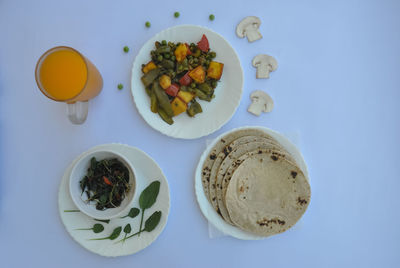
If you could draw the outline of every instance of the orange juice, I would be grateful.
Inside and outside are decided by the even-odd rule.
[[[77,51],[68,47],[56,47],[46,52],[40,59],[36,68],[36,78],[39,89],[48,97],[57,101],[61,101],[69,103],[73,103],[77,101],[86,101],[94,97],[100,93],[103,83],[101,75],[96,68],[90,61]]]
[[[87,80],[87,70],[85,62],[80,55],[71,50],[63,49],[49,54],[43,61],[40,68],[40,80],[43,87],[49,95],[58,100],[66,100],[71,99],[80,93],[84,87]]]

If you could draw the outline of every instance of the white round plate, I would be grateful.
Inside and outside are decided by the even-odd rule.
[[[217,130],[230,120],[239,105],[242,93],[243,81],[243,71],[238,57],[235,51],[230,45],[222,36],[207,28],[193,25],[182,25],[169,28],[157,34],[145,43],[137,55],[133,64],[131,85],[131,89],[134,101],[139,112],[144,119],[150,126],[164,134],[175,138],[190,139],[198,138],[209,134]],[[175,124],[169,125],[162,120],[158,114],[150,112],[150,100],[140,79],[142,75],[141,65],[145,64],[151,60],[150,53],[154,48],[155,41],[165,40],[175,42],[197,43],[201,38],[204,33],[208,37],[211,50],[217,53],[215,60],[224,64],[223,74],[219,83],[215,91],[215,98],[210,102],[198,100],[202,107],[203,112],[191,118],[185,112],[173,118]]]
[[[103,256],[112,257],[128,255],[135,253],[149,246],[161,233],[166,225],[170,207],[170,198],[168,182],[162,171],[155,161],[145,153],[137,148],[119,144],[107,144],[94,147],[77,157],[69,166],[64,173],[59,190],[59,211],[61,219],[67,231],[75,241],[88,250],[92,252]],[[144,220],[146,220],[153,212],[158,211],[162,212],[161,220],[155,229],[150,232],[143,232],[138,236],[130,238],[123,243],[115,243],[124,237],[124,231],[116,240],[89,240],[92,238],[99,238],[109,236],[113,229],[119,226],[125,227],[126,224],[130,223],[132,228],[132,234],[138,231],[140,223],[140,214],[133,219],[129,217],[122,219],[120,218],[112,219],[108,224],[97,221],[80,212],[64,212],[67,210],[78,210],[71,198],[68,187],[68,182],[72,168],[81,157],[97,150],[111,150],[116,151],[124,156],[132,162],[136,168],[136,183],[137,191],[132,206],[139,208],[139,197],[141,192],[145,188],[153,181],[157,180],[161,181],[159,194],[155,203],[152,207],[145,211]],[[102,224],[105,228],[103,232],[96,234],[89,230],[75,230],[79,228],[91,228],[96,222]]]
[[[222,218],[214,209],[204,193],[201,177],[202,167],[204,162],[214,145],[224,136],[236,131],[244,129],[258,129],[264,131],[278,141],[294,159],[296,163],[308,178],[308,172],[306,164],[300,152],[297,147],[281,134],[268,128],[255,126],[257,127],[244,126],[244,127],[236,128],[222,134],[213,141],[206,149],[201,156],[195,172],[195,191],[198,203],[203,214],[210,223],[220,231],[227,235],[229,235],[239,239],[248,240],[254,240],[263,239],[266,237],[259,236],[242,230],[225,222]]]

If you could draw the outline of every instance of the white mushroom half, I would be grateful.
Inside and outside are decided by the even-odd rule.
[[[274,106],[274,103],[272,99],[268,94],[263,91],[259,90],[256,90],[251,93],[250,98],[252,102],[248,108],[248,112],[249,112],[257,116],[258,116],[263,112],[271,112]]]
[[[253,58],[252,65],[257,68],[256,77],[257,78],[269,78],[269,73],[276,70],[278,66],[278,64],[275,58],[266,54],[262,54],[258,55]]]
[[[239,38],[243,38],[246,36],[248,40],[248,42],[253,42],[262,38],[262,36],[258,29],[260,29],[259,28],[261,24],[261,20],[257,17],[253,16],[250,16],[245,18],[237,25],[236,29],[236,33]]]

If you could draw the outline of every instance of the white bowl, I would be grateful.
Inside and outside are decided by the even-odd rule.
[[[130,161],[122,155],[116,152],[109,150],[98,150],[85,154],[80,158],[72,169],[70,176],[69,187],[71,198],[80,211],[92,218],[99,219],[109,219],[121,216],[128,213],[131,205],[132,205],[136,189],[136,184],[135,171],[134,167]],[[88,168],[90,165],[90,161],[93,156],[98,161],[109,158],[116,158],[122,162],[129,170],[129,182],[132,186],[119,207],[102,210],[97,210],[95,204],[86,202],[87,197],[86,194],[81,194],[80,182],[87,173]]]

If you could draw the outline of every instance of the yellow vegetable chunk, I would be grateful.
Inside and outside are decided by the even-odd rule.
[[[181,113],[186,111],[187,109],[187,104],[180,99],[181,98],[175,97],[173,101],[171,103],[172,108],[174,115],[175,116],[180,114]]]
[[[160,85],[164,90],[171,86],[171,81],[170,77],[166,75],[162,75],[159,80],[159,83]]]
[[[176,49],[174,53],[177,61],[180,62],[181,62],[186,58],[188,51],[188,50],[187,46],[183,43],[181,43]]]
[[[195,82],[200,83],[204,83],[205,79],[205,72],[202,66],[201,65],[197,67],[196,68],[189,72],[189,75]]]
[[[214,79],[218,80],[221,78],[223,70],[224,64],[219,62],[211,61],[209,65],[209,67],[207,71],[207,76]]]
[[[178,99],[179,98],[186,103],[188,103],[194,98],[194,94],[192,93],[180,90],[177,95]]]
[[[150,70],[155,69],[157,68],[156,64],[152,61],[148,62],[142,69],[142,72],[145,73],[149,72]]]

